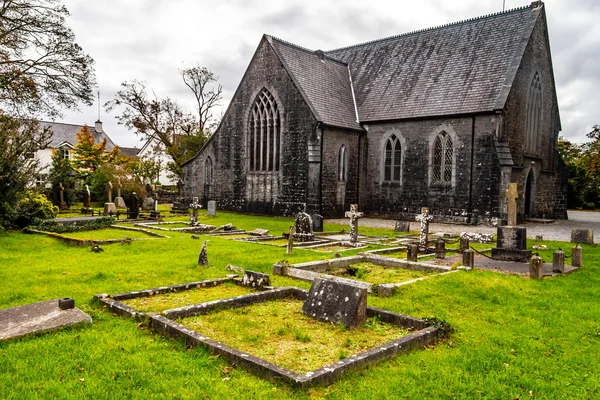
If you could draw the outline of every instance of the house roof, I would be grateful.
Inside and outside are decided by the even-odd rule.
[[[51,143],[47,146],[51,148],[56,148],[60,145],[66,142],[74,146],[77,142],[76,136],[84,125],[78,125],[54,122],[40,121],[40,126],[43,128],[48,127],[52,130],[53,134],[51,138]],[[95,126],[88,126],[89,131],[94,135],[95,141],[96,143],[100,143],[105,137],[107,141],[106,151],[112,150],[116,146],[110,138],[104,131],[100,132],[96,132]]]
[[[326,52],[312,51],[275,38],[267,37],[317,118],[327,124],[347,128],[361,129],[358,122],[377,121],[474,113],[503,109],[533,27],[544,4],[540,1],[525,7],[396,36]]]
[[[131,157],[137,157],[139,152],[141,150],[135,147],[132,148],[128,147],[123,147],[119,146],[120,154],[124,156]]]

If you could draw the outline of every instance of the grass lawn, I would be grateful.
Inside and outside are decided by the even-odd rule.
[[[391,283],[397,283],[435,274],[440,272],[430,271],[421,271],[405,268],[384,267],[367,262],[353,264],[347,268],[339,268],[326,271],[327,274],[358,280],[374,284]]]
[[[181,342],[161,337],[130,319],[115,316],[92,302],[94,293],[117,293],[225,276],[228,263],[269,274],[273,263],[286,259],[290,264],[335,257],[330,253],[295,250],[290,256],[281,248],[200,235],[200,240],[193,240],[189,234],[169,232],[170,239],[148,240],[105,246],[103,253],[92,253],[88,247],[69,246],[50,237],[11,232],[0,236],[0,309],[69,295],[76,300],[76,305],[92,316],[94,323],[90,327],[0,343],[0,399],[101,399],[187,399],[210,398],[224,399],[387,398],[591,399],[600,397],[600,253],[596,246],[583,245],[584,265],[582,270],[567,276],[535,281],[519,276],[482,271],[460,271],[402,287],[395,296],[386,298],[369,296],[368,305],[418,317],[434,316],[448,321],[456,330],[450,338],[430,348],[415,351],[346,375],[333,385],[308,389],[294,389],[275,379],[262,379],[199,348],[189,349]],[[209,217],[202,211],[201,222],[219,226],[230,222],[240,229],[268,228],[275,236],[287,231],[293,222],[291,218],[270,218],[218,212],[217,217]],[[559,246],[570,253],[571,243],[544,241],[551,249],[538,252],[548,261]],[[310,284],[272,275],[272,285],[308,288]],[[209,267],[196,265],[203,239],[207,240]],[[228,318],[216,318],[235,335],[239,324]],[[360,233],[393,236],[392,230],[361,229]],[[325,225],[330,232],[347,226]],[[349,250],[343,255],[351,255],[362,250]],[[318,339],[309,331],[311,341]]]

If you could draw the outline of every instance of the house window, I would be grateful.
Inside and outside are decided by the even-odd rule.
[[[213,166],[212,159],[208,156],[205,161],[204,169],[205,177],[205,184],[209,185],[213,183]]]
[[[432,183],[450,184],[452,182],[453,166],[453,144],[450,135],[443,131],[437,135],[434,142],[432,169]]]
[[[36,178],[35,184],[38,188],[40,186],[44,186],[45,183],[48,177],[48,175],[46,174],[39,174],[35,176],[37,177]]]
[[[68,160],[70,159],[70,154],[68,148],[60,148],[59,150],[61,157],[62,158]]]
[[[347,180],[348,168],[348,157],[345,145],[342,145],[339,150],[338,155],[338,181],[345,181]]]
[[[393,133],[387,140],[385,145],[384,152],[384,182],[401,182],[401,160],[402,162],[401,144],[399,138]]]
[[[280,167],[280,155],[281,125],[280,112],[277,104],[273,96],[268,90],[263,88],[256,100],[251,111],[248,136],[249,158],[249,171],[263,171],[265,172],[278,171]]]
[[[542,110],[542,92],[540,75],[536,71],[529,88],[527,100],[526,119],[525,144],[525,148],[528,152],[535,153],[539,152]]]

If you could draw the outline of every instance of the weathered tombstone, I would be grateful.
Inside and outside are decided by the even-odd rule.
[[[190,206],[192,209],[192,214],[190,218],[190,224],[195,226],[198,222],[198,209],[202,207],[201,206],[198,201],[198,197],[194,197],[193,200],[192,204]]]
[[[107,182],[106,187],[107,197],[108,201],[106,202],[111,203],[112,203],[112,190],[113,186],[111,182]]]
[[[88,185],[85,185],[84,196],[83,203],[83,207],[82,212],[87,213],[91,211],[90,204],[91,204],[90,201],[91,196],[90,191]]]
[[[594,244],[593,234],[593,230],[585,229],[572,229],[571,236],[571,243],[590,244]]]
[[[527,249],[527,243],[526,228],[520,227],[506,226],[497,228],[497,247],[492,249],[492,258],[504,261],[525,261],[531,259],[531,251]]]
[[[409,232],[410,230],[410,222],[408,221],[403,221],[399,220],[395,222],[395,226],[394,231],[397,232]]]
[[[349,328],[354,328],[362,326],[366,322],[367,289],[336,281],[315,278],[302,308],[303,313],[316,319],[343,325]]]
[[[435,244],[435,255],[437,259],[444,259],[446,251],[445,250],[445,242],[442,238],[438,238]]]
[[[117,178],[116,188],[117,196],[114,200],[114,202],[117,208],[126,208],[126,205],[124,201],[123,197],[121,197],[121,185],[120,178]]]
[[[516,200],[518,197],[517,183],[509,183],[508,188],[505,192],[505,196],[507,200],[507,226],[513,226],[517,225],[517,204]]]
[[[216,216],[216,201],[212,200],[210,200],[209,202],[208,200],[207,213],[210,216]]]
[[[60,204],[60,208],[63,209],[63,210],[68,208],[67,204],[64,199],[64,188],[62,183],[59,183],[59,192]]]
[[[137,192],[132,192],[131,196],[130,197],[130,201],[129,218],[134,219],[138,219],[139,217],[139,198],[136,193]]]
[[[112,187],[113,187],[111,182],[108,182],[106,185],[107,194],[108,202],[104,204],[104,215],[107,216],[111,216],[116,215],[116,207],[114,203],[112,201]]]
[[[252,231],[248,233],[254,236],[268,236],[269,232],[269,230],[260,228],[257,228]]]
[[[565,270],[564,264],[565,258],[565,253],[559,248],[558,250],[554,252],[553,257],[553,272],[557,272],[562,273],[564,274]]]
[[[295,227],[296,233],[294,237],[298,240],[302,242],[314,241],[314,236],[312,228],[312,219],[310,215],[303,211],[297,214],[295,218]]]
[[[155,199],[152,197],[147,197],[143,200],[142,207],[145,211],[151,211],[154,209],[154,205]]]
[[[313,232],[323,232],[323,218],[321,215],[317,214],[314,214],[310,217],[312,217],[313,225]]]
[[[407,260],[409,261],[416,262],[418,261],[418,257],[419,245],[415,244],[409,244],[407,247]]]
[[[350,211],[345,212],[345,217],[350,219],[350,243],[355,244],[358,242],[358,219],[364,216],[364,212],[358,212],[358,204],[350,204]]]
[[[531,257],[530,262],[530,278],[533,279],[542,279],[543,277],[543,261],[541,257],[540,257],[536,254],[535,256]]]
[[[292,254],[294,237],[296,232],[295,230],[295,226],[290,226],[290,227],[287,246],[286,253],[287,254]]]
[[[206,243],[207,243],[206,239],[203,243],[199,256],[198,263],[200,265],[208,265],[207,252]]]
[[[422,249],[427,249],[428,245],[429,223],[433,220],[433,216],[429,215],[429,209],[424,206],[421,210],[421,214],[416,216],[415,219],[421,223],[420,228],[420,237],[419,244]]]
[[[257,288],[262,288],[270,286],[270,275],[259,272],[245,270],[242,279],[242,285]]]
[[[576,245],[572,250],[572,260],[571,265],[574,267],[582,267],[582,249],[580,246]]]
[[[470,268],[474,268],[474,254],[475,254],[473,250],[468,249],[462,252],[462,265],[467,267]]]
[[[0,310],[0,342],[23,337],[32,334],[36,334],[53,331],[59,329],[70,326],[86,325],[92,323],[91,317],[74,306],[74,301],[70,298],[64,298],[36,303],[10,308]]]

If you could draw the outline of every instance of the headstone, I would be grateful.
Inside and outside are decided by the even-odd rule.
[[[312,217],[313,225],[313,232],[323,232],[323,217],[319,214],[314,214],[310,217]]]
[[[67,204],[64,199],[64,191],[63,184],[61,183],[59,183],[59,192],[60,204],[60,208],[64,210],[68,208]]]
[[[421,213],[414,218],[421,223],[420,228],[420,235],[419,244],[422,249],[428,249],[428,245],[429,223],[433,220],[433,216],[429,215],[429,209],[425,207],[421,208]]]
[[[252,231],[248,233],[255,236],[268,236],[269,232],[269,230],[258,228],[257,228]]]
[[[571,265],[574,267],[582,267],[582,249],[580,246],[576,245],[572,250],[572,260]]]
[[[350,204],[350,210],[345,213],[345,218],[350,218],[350,243],[355,245],[358,241],[358,219],[364,216],[364,212],[358,212],[358,204]]]
[[[294,238],[296,232],[295,230],[295,226],[290,226],[290,227],[287,246],[286,253],[287,254],[292,254]]]
[[[408,221],[403,221],[399,220],[395,222],[395,226],[394,231],[397,232],[409,232],[410,230],[410,222]]]
[[[299,212],[295,218],[295,225],[296,233],[294,237],[298,240],[302,242],[314,241],[313,226],[312,219],[310,215],[305,212]]]
[[[121,185],[120,178],[117,178],[116,189],[117,193],[117,197],[114,200],[114,202],[117,208],[126,208],[126,205],[123,198],[121,196]]]
[[[446,251],[445,250],[445,242],[442,238],[438,238],[435,244],[435,255],[437,259],[444,259]]]
[[[504,261],[528,261],[531,257],[531,251],[527,249],[527,245],[526,228],[510,226],[497,227],[497,247],[492,249],[492,258]]]
[[[536,254],[535,256],[531,257],[530,262],[530,278],[533,279],[542,279],[543,277],[543,261],[541,257],[540,257]]]
[[[216,216],[216,201],[212,200],[211,200],[209,202],[208,200],[207,212],[208,216]]]
[[[85,185],[84,196],[83,203],[83,207],[82,212],[88,212],[91,210],[90,205],[91,204],[90,201],[91,196],[90,191],[88,185]]]
[[[470,268],[474,268],[474,256],[475,252],[472,250],[468,249],[462,253],[462,265],[467,267]]]
[[[516,200],[518,197],[517,183],[509,183],[508,188],[505,192],[505,196],[507,200],[507,226],[513,226],[517,225],[517,204]]]
[[[4,309],[0,310],[0,341],[10,340],[26,336],[32,334],[36,334],[53,331],[59,329],[69,326],[83,325],[92,323],[91,317],[74,306],[74,302],[69,298],[65,298],[30,304],[22,306]],[[62,308],[58,305],[60,300]]]
[[[588,244],[594,244],[593,234],[593,230],[583,229],[572,229],[571,236],[571,243]]]
[[[112,203],[112,190],[113,186],[111,182],[107,182],[106,187],[108,203]]]
[[[102,213],[106,216],[112,216],[116,215],[117,212],[116,208],[115,203],[110,202],[104,204],[104,213]]]
[[[554,252],[553,257],[553,269],[552,267],[553,272],[564,273],[565,271],[564,263],[565,259],[565,253],[559,248],[558,250]]]
[[[242,279],[242,285],[257,288],[262,288],[270,286],[270,275],[259,272],[245,270]]]
[[[199,256],[198,263],[200,265],[208,265],[207,252],[206,243],[207,243],[206,239],[203,243]]]
[[[419,245],[415,244],[409,244],[407,247],[407,260],[412,262],[416,262],[418,261],[418,257]]]
[[[153,186],[149,183],[146,183],[145,185],[146,197],[152,197],[153,192],[152,187]]]
[[[367,289],[336,281],[315,278],[302,308],[303,313],[316,319],[343,325],[349,328],[354,328],[362,326],[366,322]]]
[[[190,224],[195,226],[198,222],[198,209],[202,207],[201,206],[198,201],[198,197],[194,197],[193,200],[192,204],[190,206],[192,209],[192,214],[190,218]]]
[[[152,211],[154,208],[154,203],[155,201],[153,197],[146,197],[143,202],[143,204],[142,208],[146,211]]]
[[[138,219],[139,217],[139,198],[136,193],[137,192],[132,192],[130,199],[130,203],[131,203],[129,211],[129,218],[134,219]]]
[[[158,219],[161,217],[160,212],[158,209],[158,201],[156,198],[154,201],[153,209],[150,214],[150,218],[153,219]]]

